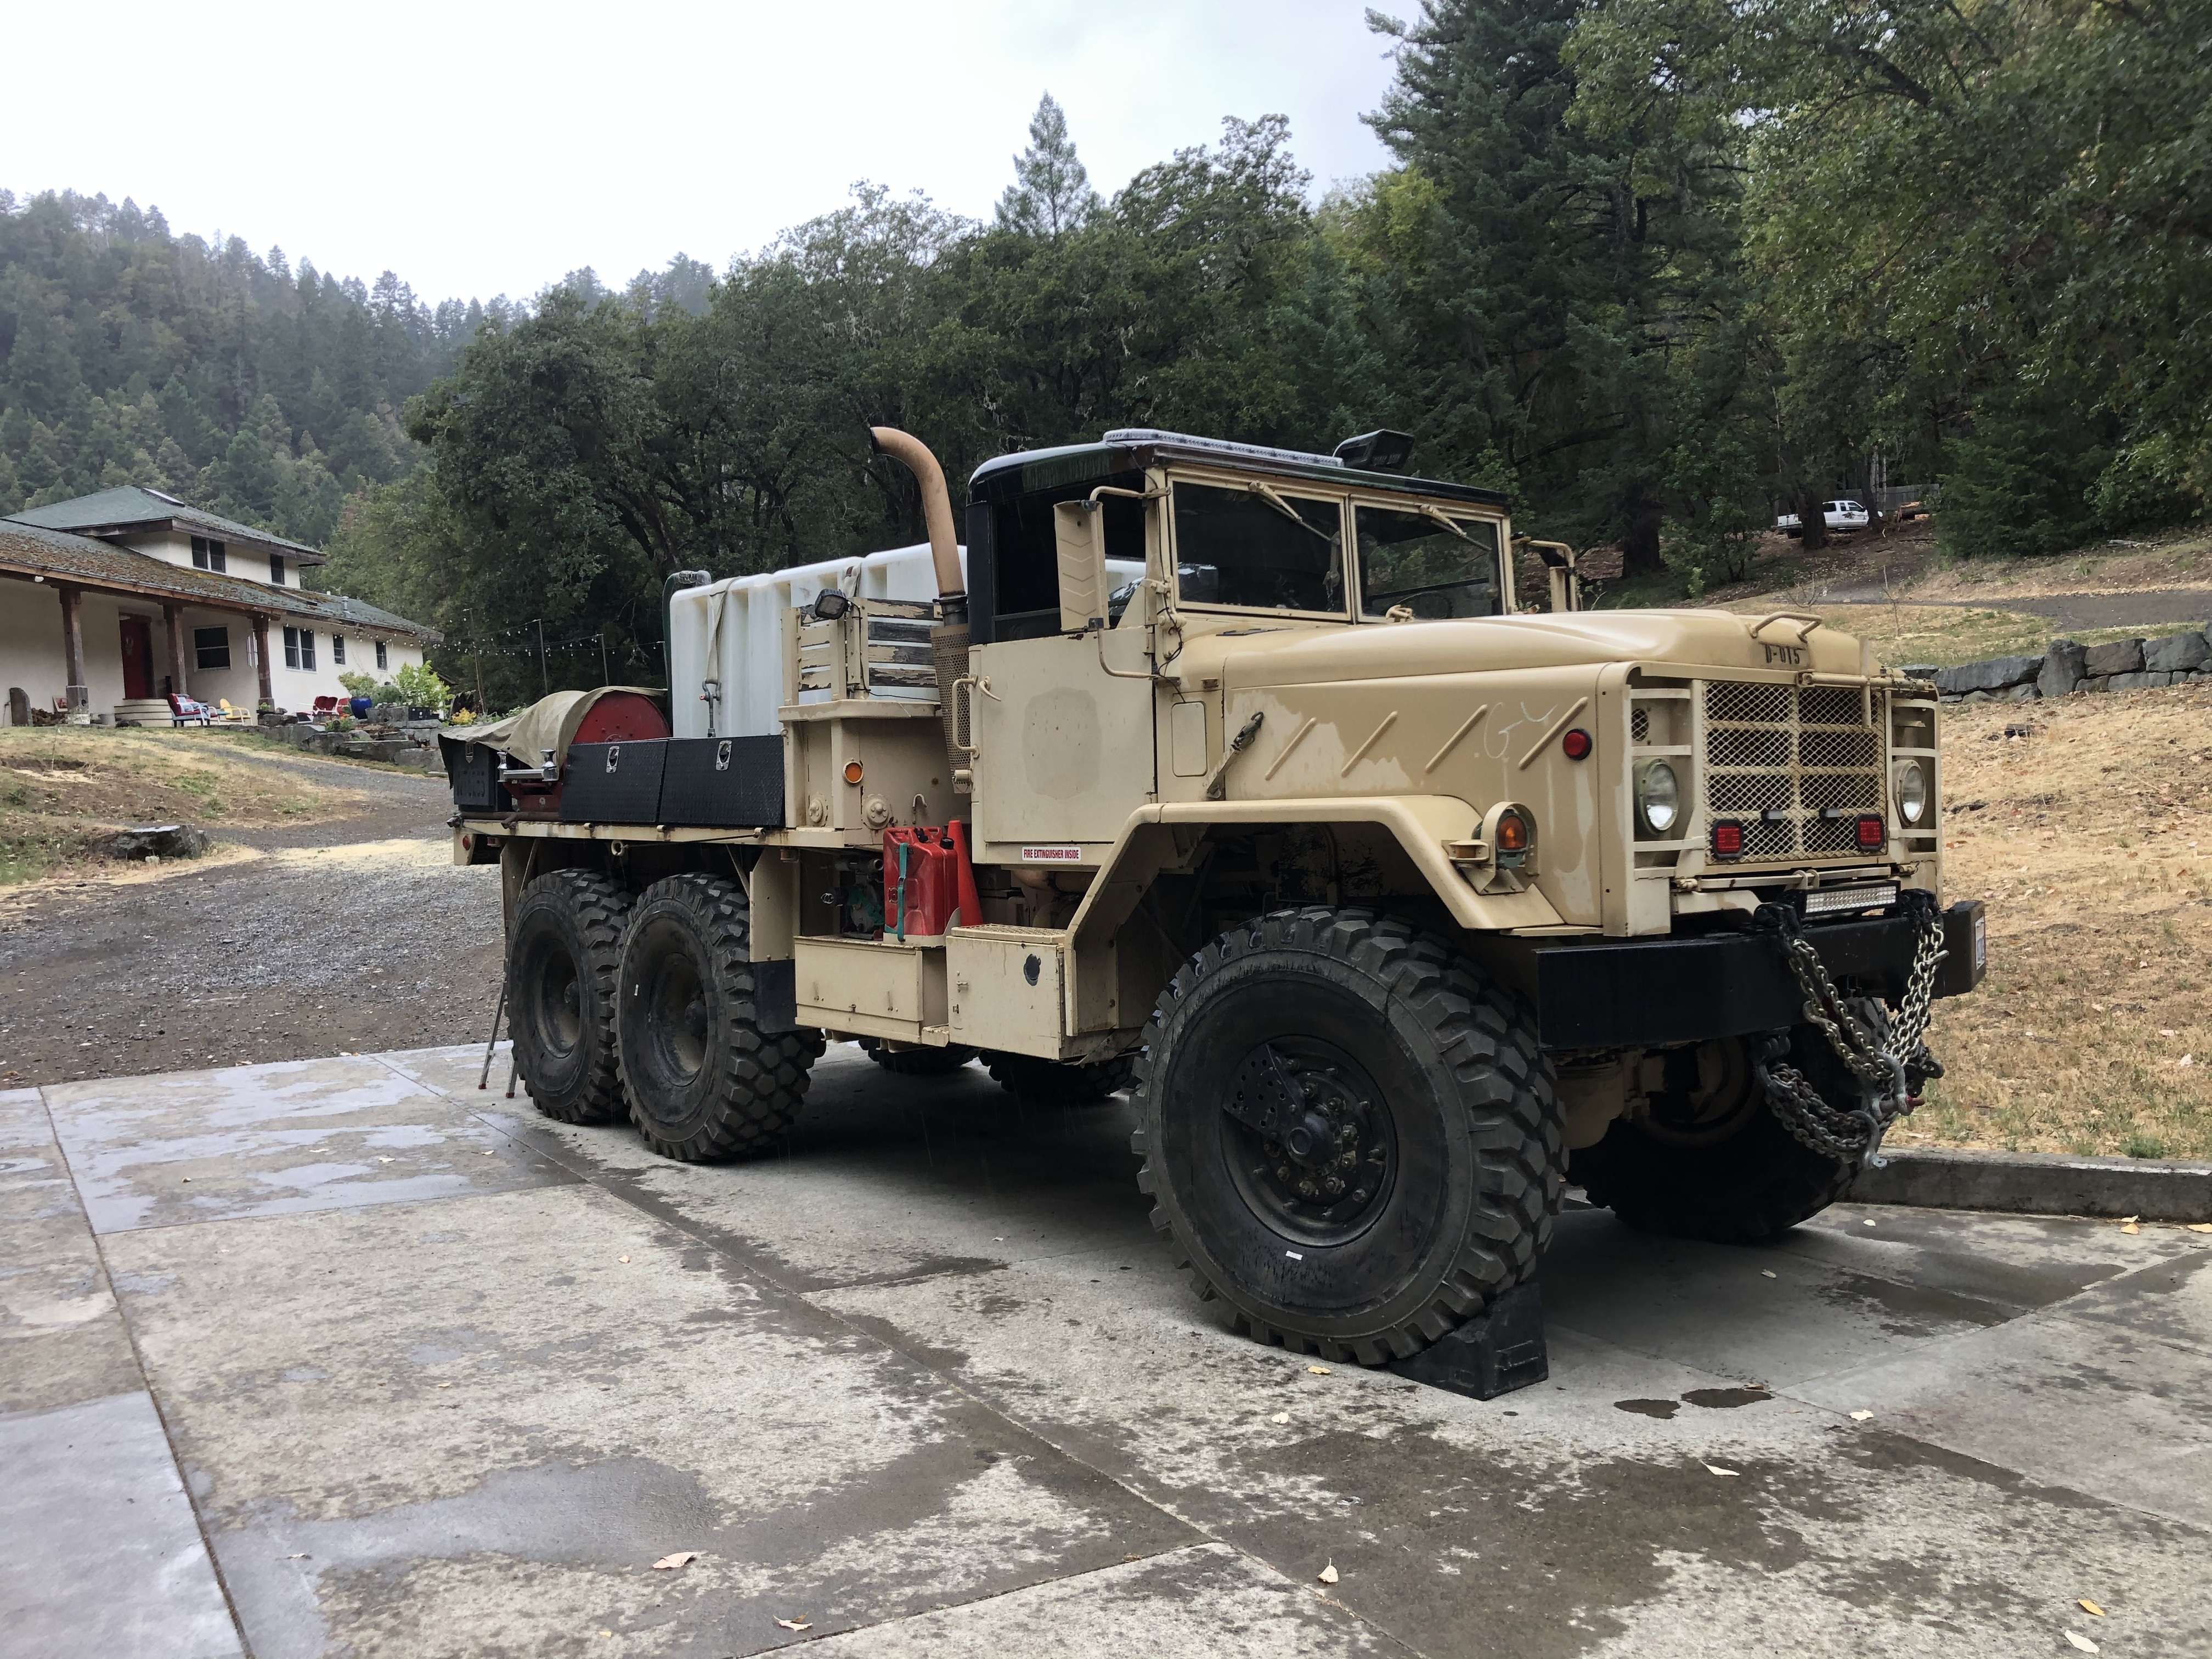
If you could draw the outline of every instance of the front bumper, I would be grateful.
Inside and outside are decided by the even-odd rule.
[[[1684,939],[1664,939],[1544,948],[1534,952],[1540,1041],[1547,1048],[1580,1049],[1664,1046],[1782,1029],[1802,1022],[1804,999],[1772,933],[1761,932]],[[1901,1000],[1914,955],[1915,931],[1910,917],[1898,915],[1810,925],[1805,929],[1834,980],[1855,980],[1893,1002]],[[1943,912],[1946,956],[1937,969],[1935,996],[1961,995],[1979,985],[1986,968],[1984,911],[1980,901],[1961,901]]]

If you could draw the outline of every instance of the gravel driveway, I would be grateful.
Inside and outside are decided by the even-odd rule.
[[[256,849],[262,856],[133,884],[43,884],[0,898],[0,1088],[219,1065],[309,1058],[343,1052],[482,1040],[494,1012],[501,955],[498,871],[452,866],[445,820],[452,807],[441,781],[318,758],[236,752],[256,765],[364,791],[364,808],[339,821],[220,830],[219,839]]]

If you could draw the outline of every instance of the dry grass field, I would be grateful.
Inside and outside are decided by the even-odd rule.
[[[2013,1150],[2196,1158],[2212,1155],[2212,684],[2027,704],[1980,705],[1946,710],[1943,782],[1947,896],[1984,897],[1990,906],[1990,969],[1980,992],[1940,1004],[1929,1039],[1948,1073],[1929,1087],[1926,1106],[1893,1135],[1897,1143],[1990,1146]],[[2032,736],[2006,738],[2007,725],[2031,727]]]
[[[61,866],[88,860],[94,844],[118,825],[182,821],[204,828],[320,821],[356,808],[361,796],[242,757],[223,735],[186,729],[64,727],[0,729],[0,885],[21,883]]]

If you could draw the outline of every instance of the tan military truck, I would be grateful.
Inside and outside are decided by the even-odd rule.
[[[1970,991],[1984,967],[1980,906],[1941,908],[1941,781],[1935,689],[1876,665],[1865,646],[1796,612],[1582,611],[1568,550],[1516,541],[1498,495],[1405,476],[1406,440],[1372,433],[1323,457],[1148,430],[989,461],[969,481],[963,547],[938,464],[915,439],[883,428],[875,439],[921,480],[929,545],[757,577],[671,582],[667,704],[636,690],[561,695],[450,750],[457,858],[501,865],[509,915],[507,1000],[517,1063],[540,1110],[570,1121],[628,1116],[655,1150],[689,1161],[760,1154],[781,1145],[826,1037],[857,1040],[893,1073],[987,1062],[1003,1085],[1029,1098],[1080,1103],[1132,1087],[1143,1188],[1197,1285],[1259,1339],[1370,1364],[1413,1356],[1531,1277],[1569,1181],[1638,1226],[1720,1241],[1770,1236],[1834,1201],[1937,1068],[1921,1042],[1931,997]],[[1516,553],[1534,550],[1548,591],[1516,591]]]

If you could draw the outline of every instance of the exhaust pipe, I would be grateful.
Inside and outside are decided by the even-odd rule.
[[[969,630],[967,599],[947,489],[941,466],[926,444],[906,432],[886,427],[870,428],[872,451],[900,460],[915,474],[921,488],[939,595],[939,620],[931,634],[933,662],[954,793],[972,793],[972,783],[967,776],[954,691],[957,682],[969,672]]]
[[[901,461],[914,473],[921,489],[924,513],[942,613],[946,621],[966,621],[966,598],[948,491],[940,465],[925,443],[908,433],[887,426],[869,428],[872,450]]]

